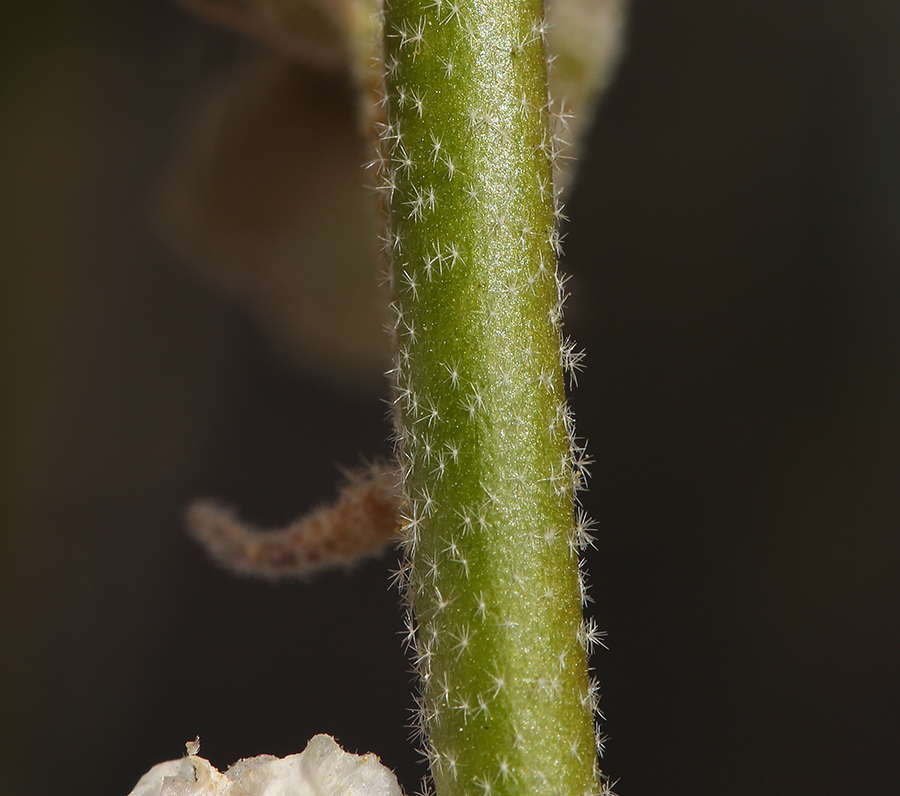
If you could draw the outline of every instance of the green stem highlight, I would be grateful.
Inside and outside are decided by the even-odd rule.
[[[564,290],[555,270],[559,239],[551,168],[555,148],[550,126],[542,2],[534,0],[388,0],[384,10],[384,58],[387,86],[387,119],[382,138],[391,219],[388,240],[391,255],[397,349],[395,407],[398,454],[404,482],[403,534],[406,563],[401,573],[410,605],[409,635],[421,677],[420,732],[438,796],[488,796],[533,793],[582,795],[601,791],[593,721],[597,690],[588,677],[587,650],[597,633],[583,622],[579,552],[588,537],[586,523],[575,510],[575,494],[584,469],[564,391],[563,368],[579,358],[563,342],[559,326]]]

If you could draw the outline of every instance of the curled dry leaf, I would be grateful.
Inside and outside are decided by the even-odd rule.
[[[383,90],[376,0],[180,0],[189,9],[270,45],[289,60],[270,58],[237,70],[198,110],[193,129],[167,181],[161,214],[167,237],[184,258],[237,301],[252,310],[277,347],[304,368],[344,386],[375,388],[386,363],[386,337],[381,333],[386,303],[375,292],[380,211],[375,193],[364,191],[361,164],[371,159],[383,113],[379,102]],[[561,133],[576,155],[601,93],[609,82],[620,55],[627,0],[548,0],[551,97],[568,130]],[[572,180],[571,159],[562,159],[556,178],[562,188]],[[313,70],[309,65],[335,69],[329,77]]]
[[[188,530],[206,549],[213,559],[233,572],[276,579],[284,577],[304,577],[326,568],[354,565],[362,558],[378,554],[395,535],[399,526],[399,498],[396,472],[388,467],[373,465],[365,471],[352,474],[333,505],[320,508],[279,530],[263,531],[242,522],[232,511],[212,502],[200,501],[190,507],[187,517]]]

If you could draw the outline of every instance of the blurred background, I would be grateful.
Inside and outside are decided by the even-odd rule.
[[[182,755],[185,741],[201,735],[203,755],[222,768],[244,755],[296,753],[317,732],[330,732],[350,751],[376,751],[412,794],[423,771],[407,739],[412,682],[400,643],[401,613],[387,579],[395,554],[305,583],[271,585],[234,577],[212,566],[183,532],[183,510],[194,496],[218,496],[261,525],[281,524],[334,495],[341,467],[389,452],[381,339],[366,332],[380,311],[357,194],[321,166],[327,156],[280,170],[302,134],[304,153],[359,145],[346,131],[352,108],[340,78],[293,77],[273,55],[166,2],[7,0],[0,12],[0,750],[0,795],[125,795],[151,764]],[[621,794],[892,794],[900,771],[900,8],[894,0],[636,2],[631,9],[624,60],[591,131],[569,207],[565,269],[573,275],[566,327],[587,350],[588,367],[572,400],[596,462],[586,504],[600,527],[591,565],[595,614],[611,648],[595,657],[609,737],[604,765]],[[232,165],[204,198],[194,195],[205,132],[223,117],[245,119],[240,145],[218,142]],[[336,264],[303,276],[304,309],[278,302],[290,289],[294,234],[310,252],[341,240]],[[278,208],[327,220],[272,236]],[[216,244],[227,276],[209,278]],[[257,80],[275,92],[257,108]]]

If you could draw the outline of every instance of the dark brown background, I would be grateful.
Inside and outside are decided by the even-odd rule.
[[[589,368],[573,400],[596,463],[587,504],[599,523],[599,547],[591,561],[597,621],[609,632],[609,650],[596,657],[610,739],[605,765],[622,794],[892,794],[900,771],[900,584],[900,8],[894,0],[637,2],[630,22],[628,54],[594,128],[573,197],[565,266],[574,276],[567,326],[587,348]],[[193,495],[222,495],[263,524],[280,522],[332,495],[339,465],[388,451],[382,393],[347,395],[277,363],[249,319],[174,260],[148,220],[157,181],[210,74],[249,47],[160,0],[4,3],[0,29],[0,325],[2,329],[2,678],[1,794],[125,794],[150,764],[182,754],[184,741],[201,734],[204,754],[223,767],[243,755],[297,752],[314,732],[332,732],[348,749],[376,751],[412,793],[420,773],[407,740],[410,680],[400,647],[397,599],[387,586],[390,558],[304,584],[271,587],[215,571],[181,532],[182,509]]]

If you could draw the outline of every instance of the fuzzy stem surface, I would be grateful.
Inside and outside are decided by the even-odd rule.
[[[551,135],[542,3],[538,0],[388,0],[383,17],[387,120],[382,138],[391,221],[387,244],[391,254],[397,351],[395,409],[397,447],[404,485],[402,542],[407,560],[400,574],[410,604],[409,639],[421,677],[419,730],[438,796],[488,796],[536,793],[580,795],[599,791],[593,717],[597,698],[586,667],[591,632],[583,623],[579,555],[587,530],[574,509],[581,462],[564,388],[563,366],[573,358],[559,331],[564,289],[555,269],[559,242],[552,175],[555,144]]]

